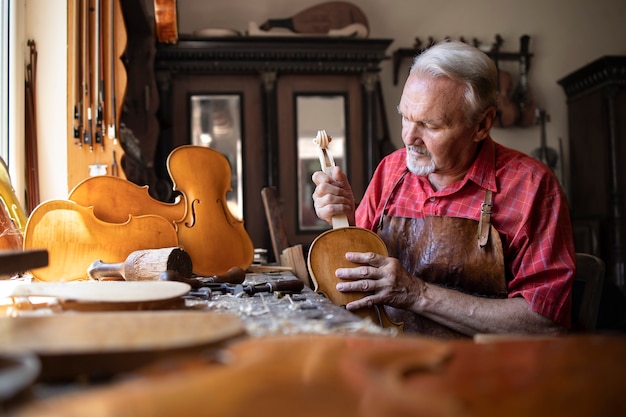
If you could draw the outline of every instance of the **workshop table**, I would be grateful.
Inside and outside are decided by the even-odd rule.
[[[14,417],[81,416],[99,417],[242,416],[428,416],[626,416],[626,405],[623,394],[626,383],[626,336],[619,334],[581,334],[557,337],[507,336],[482,335],[473,339],[447,340],[401,334],[381,328],[331,303],[323,296],[307,288],[298,294],[261,293],[253,295],[213,294],[209,297],[186,297],[184,308],[239,317],[244,324],[244,334],[202,351],[164,359],[103,381],[76,382],[69,384],[36,383],[31,397],[8,410]],[[289,274],[247,274],[245,283],[250,284],[290,278]]]
[[[323,295],[315,292],[306,285],[301,292],[293,294],[276,292],[270,293],[259,293],[249,296],[244,293],[237,294],[213,292],[207,300],[200,297],[189,297],[186,301],[188,307],[208,311],[228,313],[238,315],[242,320],[249,336],[285,335],[290,334],[341,334],[356,333],[393,335],[397,333],[396,329],[383,329],[368,319],[363,319],[344,308],[335,305]],[[244,285],[253,285],[269,282],[297,279],[292,273],[284,272],[254,273],[247,273]]]

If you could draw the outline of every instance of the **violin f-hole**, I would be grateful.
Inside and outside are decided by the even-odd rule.
[[[192,219],[191,223],[187,222],[184,223],[187,228],[191,228],[195,225],[196,221],[196,214],[195,205],[200,203],[200,200],[198,199],[194,199],[191,203],[191,219]]]

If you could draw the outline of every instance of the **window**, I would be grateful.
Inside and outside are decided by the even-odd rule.
[[[1,0],[0,17],[0,156],[4,161],[8,163],[8,154],[9,150],[8,135],[8,110],[8,96],[9,86],[8,82],[9,54],[9,12],[10,0]]]

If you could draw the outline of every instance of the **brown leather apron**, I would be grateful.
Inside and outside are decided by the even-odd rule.
[[[461,218],[429,216],[418,219],[386,216],[386,210],[391,198],[408,171],[406,171],[395,185],[385,204],[377,232],[386,244],[390,256],[398,258],[407,271],[427,282],[478,296],[505,298],[507,293],[502,245],[500,236],[490,222],[492,194],[490,190],[486,190],[485,201],[476,209],[481,211],[480,221]],[[420,315],[408,311],[386,306],[385,310],[391,321],[404,323],[404,331],[443,337],[458,337],[462,334]]]

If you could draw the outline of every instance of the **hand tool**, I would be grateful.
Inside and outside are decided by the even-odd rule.
[[[195,276],[191,277],[186,277],[174,270],[167,270],[160,273],[157,279],[164,281],[175,281],[187,283],[194,289],[206,287],[211,285],[230,284],[240,284],[244,282],[245,278],[245,273],[240,267],[233,267],[223,274],[219,275],[215,275],[208,277]]]
[[[304,283],[298,279],[290,279],[271,281],[255,284],[247,284],[228,282],[209,281],[201,278],[186,278],[182,276],[174,271],[167,271],[159,275],[160,279],[166,281],[177,281],[186,283],[196,290],[201,289],[205,290],[203,295],[208,296],[206,289],[208,289],[212,292],[230,293],[236,295],[245,293],[251,296],[257,293],[264,292],[274,292],[297,293],[301,292],[304,287]]]
[[[123,263],[105,263],[100,260],[94,261],[86,271],[90,279],[105,280],[109,279],[118,280],[120,279],[129,281],[158,280],[159,273],[169,270],[173,270],[185,277],[190,277],[192,273],[192,262],[188,253],[183,249],[179,247],[166,247],[168,248],[137,250],[131,253]]]

